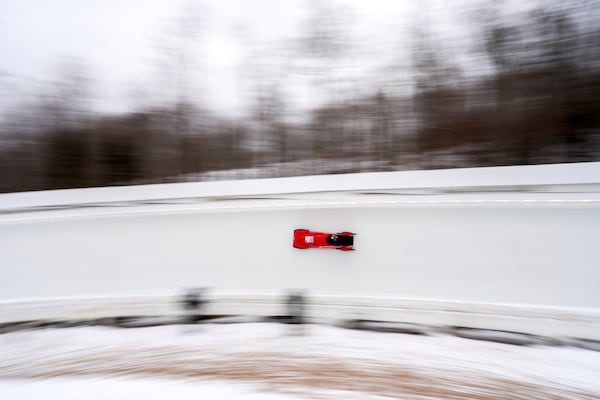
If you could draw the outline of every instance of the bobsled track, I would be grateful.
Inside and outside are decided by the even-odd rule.
[[[468,328],[522,333],[546,337],[600,340],[600,163],[354,174],[306,177],[65,190],[0,195],[0,324],[40,321],[86,320],[115,317],[176,316],[184,314],[179,300],[187,288],[207,287],[205,315],[281,316],[286,314],[284,295],[288,290],[302,290],[306,297],[306,318],[413,324],[443,328]],[[300,250],[292,248],[292,233],[295,228],[329,231],[349,230],[357,233],[354,253],[331,250]]]

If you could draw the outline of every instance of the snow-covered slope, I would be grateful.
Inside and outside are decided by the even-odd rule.
[[[510,399],[596,399],[600,394],[600,353],[567,347],[523,347],[463,339],[449,336],[422,336],[365,332],[322,326],[304,326],[301,333],[298,328],[278,324],[208,325],[200,326],[170,326],[127,330],[101,327],[74,328],[58,330],[16,332],[0,336],[0,391],[3,399],[30,399],[83,398],[92,400],[185,398],[298,400],[303,399],[414,399],[470,399],[487,400]]]

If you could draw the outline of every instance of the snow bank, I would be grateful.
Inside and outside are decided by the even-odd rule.
[[[4,399],[31,398],[63,398],[65,393],[87,399],[154,398],[160,395],[178,398],[205,395],[211,398],[262,399],[383,399],[392,398],[415,399],[547,399],[552,398],[591,399],[600,396],[600,353],[574,348],[546,347],[523,347],[476,341],[447,336],[423,336],[357,331],[310,325],[302,327],[265,323],[259,324],[185,326],[126,329],[92,327],[10,333],[0,336],[0,389]]]

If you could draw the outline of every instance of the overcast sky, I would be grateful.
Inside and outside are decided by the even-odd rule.
[[[60,78],[66,64],[80,64],[91,83],[95,109],[100,111],[117,112],[127,111],[143,99],[150,103],[167,96],[164,85],[168,80],[168,53],[164,49],[178,42],[176,30],[182,18],[193,15],[199,19],[199,40],[191,40],[183,47],[192,69],[188,76],[202,77],[189,82],[189,90],[201,101],[219,112],[235,114],[247,106],[247,100],[242,94],[248,89],[244,81],[245,65],[258,55],[270,61],[273,75],[288,67],[284,60],[273,59],[274,55],[285,56],[290,40],[300,34],[311,11],[306,0],[51,0],[16,0],[0,2],[0,105],[4,110],[16,101],[30,98],[50,88]],[[359,44],[354,64],[348,61],[348,74],[373,76],[377,68],[391,62],[408,67],[410,55],[410,36],[422,18],[423,5],[418,1],[388,0],[333,0],[336,11],[344,14],[351,23],[350,33]],[[468,63],[467,47],[472,44],[467,26],[470,18],[461,5],[477,4],[477,0],[446,1],[431,0],[426,3],[428,27],[453,39],[441,47]],[[307,93],[301,84],[292,85],[295,101],[302,106],[315,100],[315,92]],[[458,50],[456,43],[464,48]]]

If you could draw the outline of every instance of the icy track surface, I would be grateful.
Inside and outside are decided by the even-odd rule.
[[[0,335],[0,391],[3,400],[75,398],[94,400],[188,398],[258,399],[274,400],[293,399],[527,399],[600,399],[600,353],[574,348],[548,347],[522,347],[463,339],[449,336],[420,336],[366,332],[321,326],[293,326],[270,323],[222,325],[217,324],[172,326],[131,329],[93,327],[16,332]]]
[[[238,181],[135,186],[4,194],[0,198],[0,300],[174,293],[189,286],[208,286],[222,291],[264,293],[297,287],[315,293],[355,296],[364,295],[493,303],[504,303],[599,309],[600,247],[600,163],[354,174]],[[358,233],[355,252],[344,253],[324,250],[305,251],[292,248],[292,232],[296,227],[327,231],[349,230]]]

